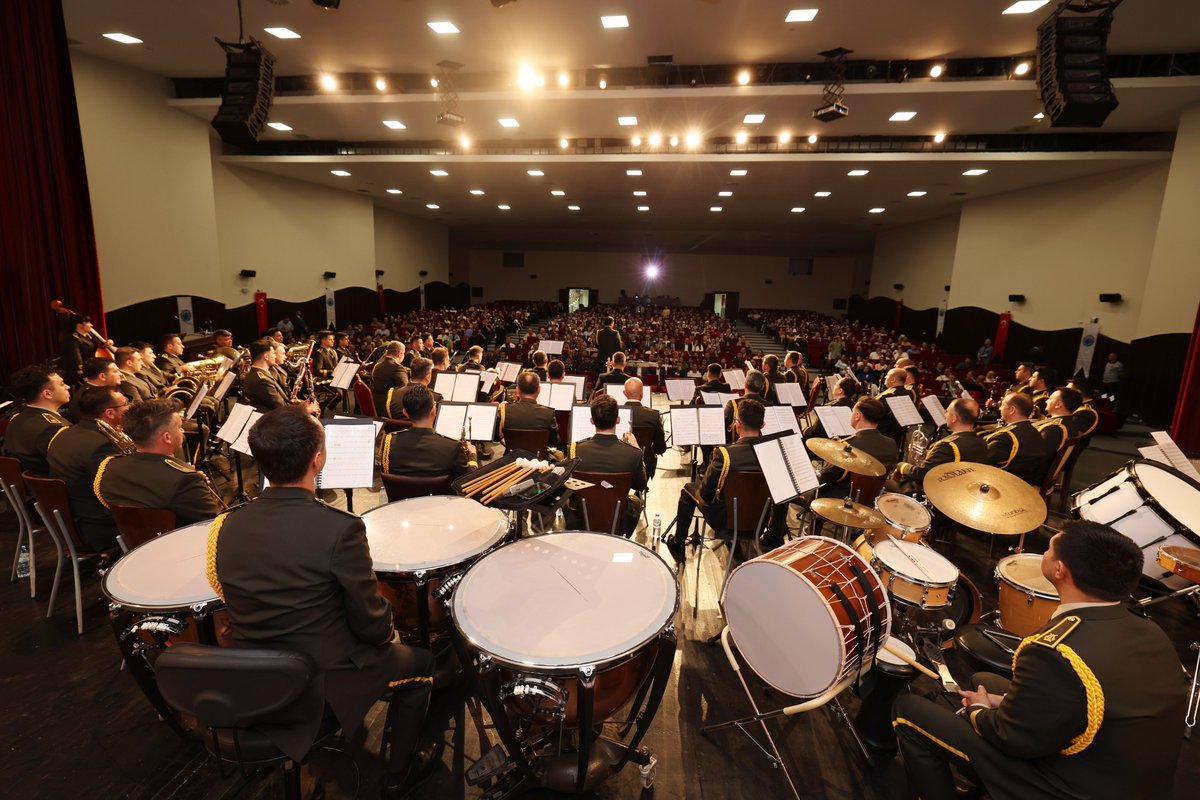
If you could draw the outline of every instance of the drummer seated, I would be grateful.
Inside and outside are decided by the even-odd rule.
[[[410,384],[403,393],[403,413],[413,422],[410,428],[385,435],[380,445],[380,464],[383,471],[392,475],[449,476],[454,479],[479,465],[475,445],[443,436],[433,428],[437,410],[432,391],[420,384]]]
[[[641,450],[630,432],[623,439],[616,436],[620,407],[615,398],[605,393],[594,397],[590,402],[591,417],[597,435],[585,441],[571,444],[569,458],[579,458],[575,471],[598,473],[627,473],[631,475],[631,494],[623,506],[620,530],[625,535],[630,535],[636,527],[642,508],[642,502],[633,494],[647,489],[647,477]],[[584,530],[582,510],[573,503],[564,511],[568,525],[577,530]]]
[[[980,411],[977,401],[967,397],[952,401],[946,411],[946,427],[951,432],[928,447],[919,463],[900,462],[896,466],[894,478],[885,483],[885,491],[912,494],[920,492],[925,475],[931,468],[947,463],[961,462],[986,463],[988,445],[973,431]]]
[[[723,490],[728,474],[732,472],[756,471],[760,469],[752,444],[761,433],[765,413],[764,404],[755,398],[743,399],[738,403],[733,423],[738,438],[732,445],[715,447],[708,466],[700,481],[686,484],[679,497],[674,535],[665,542],[669,551],[676,562],[681,564],[686,558],[686,542],[695,512],[700,509],[707,524],[715,530],[723,530],[727,522],[727,508]]]

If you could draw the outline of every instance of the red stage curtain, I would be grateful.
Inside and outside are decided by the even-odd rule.
[[[1171,430],[1172,435],[1179,447],[1186,453],[1193,456],[1200,454],[1200,308],[1198,310],[1180,383]]]
[[[0,381],[20,366],[56,357],[60,324],[50,306],[52,299],[60,299],[69,307],[90,315],[98,328],[103,330],[103,306],[85,163],[62,8],[59,0],[6,0],[0,7],[0,74],[5,82],[0,95],[0,344]]]

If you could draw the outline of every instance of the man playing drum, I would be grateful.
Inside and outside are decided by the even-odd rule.
[[[1087,798],[1094,800],[1171,796],[1180,745],[1180,725],[1184,713],[1185,683],[1173,645],[1154,623],[1129,613],[1123,605],[1142,573],[1142,553],[1133,541],[1105,525],[1082,521],[1070,523],[1053,538],[1042,560],[1042,573],[1059,592],[1060,604],[1047,624],[1022,642],[1016,652],[1012,682],[988,672],[972,676],[973,691],[963,691],[960,713],[917,695],[902,696],[894,707],[893,723],[908,774],[922,800],[949,800],[957,796],[950,765],[981,785],[995,798]]]

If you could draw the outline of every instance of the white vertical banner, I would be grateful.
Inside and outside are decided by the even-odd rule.
[[[326,327],[331,330],[336,330],[336,316],[335,293],[334,289],[326,288],[325,293]]]
[[[192,308],[192,296],[177,296],[177,317],[179,324],[179,332],[182,334],[189,334],[194,333],[194,316]]]
[[[948,300],[944,300],[939,303],[935,338],[941,336],[943,332],[948,305]]]
[[[1099,323],[1088,323],[1083,327],[1080,345],[1076,362],[1072,374],[1077,374],[1081,369],[1086,378],[1089,373],[1097,342],[1100,328]]]

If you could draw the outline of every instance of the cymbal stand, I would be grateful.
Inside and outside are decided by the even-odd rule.
[[[1195,726],[1200,712],[1200,675],[1200,643],[1193,642],[1190,646],[1192,650],[1197,652],[1197,658],[1195,666],[1192,672],[1192,678],[1188,696],[1188,703],[1185,715],[1185,724],[1188,730],[1186,735],[1190,738],[1191,733]]]
[[[233,453],[236,476],[236,492],[231,505],[235,504],[248,502],[250,498],[246,494],[245,490],[241,458],[241,454],[230,445],[229,450]]]
[[[1143,598],[1137,601],[1137,605],[1142,608],[1150,606],[1179,597],[1191,596],[1196,599],[1200,599],[1197,596],[1200,591],[1200,584],[1193,584],[1193,585],[1182,588],[1169,593],[1153,597],[1149,597]]]

